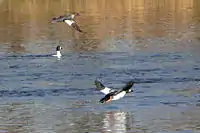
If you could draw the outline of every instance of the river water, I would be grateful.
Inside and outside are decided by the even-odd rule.
[[[187,133],[200,132],[200,46],[200,22],[200,2],[197,0],[148,0],[144,1],[136,0],[104,0],[100,1],[96,0],[71,0],[67,1],[63,0],[34,0],[30,1],[8,0],[0,0],[0,7],[0,93],[0,133],[97,133],[102,132],[123,133],[127,132],[134,133]],[[133,86],[134,93],[128,95],[122,99],[101,105],[99,101],[104,95],[95,89],[94,83],[94,79],[98,79],[107,86],[112,87],[119,88],[131,79],[137,83]],[[50,23],[51,18],[75,11],[81,14],[75,19],[85,33],[80,33],[70,28],[65,23]],[[57,44],[63,47],[61,60],[51,56],[55,51]]]

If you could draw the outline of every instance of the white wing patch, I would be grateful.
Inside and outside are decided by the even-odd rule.
[[[75,24],[75,21],[71,20],[64,20],[65,23],[71,26],[74,22]]]
[[[124,91],[122,91],[122,92],[114,96],[112,100],[117,100],[125,96],[126,92]]]
[[[103,88],[105,89],[99,90],[106,95],[110,93],[110,92],[113,90],[107,87]]]

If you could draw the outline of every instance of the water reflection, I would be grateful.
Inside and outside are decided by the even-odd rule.
[[[34,2],[26,1],[17,1],[7,0],[1,2],[0,15],[1,22],[0,23],[0,28],[2,32],[0,32],[0,44],[11,44],[14,42],[18,42],[25,43],[25,49],[29,49],[29,52],[34,52],[30,49],[39,43],[45,44],[48,40],[48,45],[54,45],[56,39],[62,41],[69,51],[126,51],[130,48],[133,50],[163,50],[167,51],[176,50],[185,50],[185,48],[192,49],[187,46],[192,41],[192,47],[199,48],[196,41],[198,41],[198,31],[194,30],[198,27],[198,5],[198,0],[178,0],[142,1],[136,0],[116,1],[112,0],[108,1],[104,1],[88,0],[84,2],[71,0],[67,1],[61,0],[56,1],[50,0],[45,1],[35,0]],[[82,34],[75,32],[65,24],[52,24],[48,22],[52,17],[60,15],[64,13],[68,13],[74,11],[79,12],[82,16],[77,17],[77,21],[83,30],[87,32],[87,34]],[[41,50],[38,46],[37,51]],[[48,51],[47,47],[44,48]]]
[[[12,43],[11,43],[8,49],[8,52],[15,53],[24,53],[25,51],[25,47],[21,45],[24,45],[20,42],[16,41]]]
[[[123,112],[109,112],[105,113],[105,115],[103,121],[103,127],[105,131],[119,133],[123,133],[127,132],[127,126],[131,126],[132,128],[132,125],[128,125],[131,123],[128,123],[127,118],[127,113]]]
[[[72,133],[83,132],[112,132],[121,133],[129,131],[133,129],[133,125],[132,121],[133,117],[129,113],[121,111],[97,112],[85,111],[80,111],[88,106],[84,106],[76,108],[69,108],[71,104],[80,104],[73,101],[68,101],[68,103],[63,102],[58,99],[53,99],[49,98],[47,102],[45,99],[42,103],[39,99],[34,101],[23,102],[19,100],[15,102],[3,104],[0,105],[1,114],[0,117],[3,119],[0,119],[0,130],[4,131],[13,132],[19,132],[23,133],[30,132],[58,132],[63,133],[69,131]]]
[[[32,119],[32,115],[30,111],[29,105],[28,101],[27,103],[18,102],[14,102],[10,104],[9,103],[2,105],[1,103],[0,107],[1,113],[0,118],[1,116],[0,125],[0,130],[2,130],[2,132],[11,132],[20,133],[28,132],[28,129],[25,128],[29,123]]]
[[[97,106],[87,103],[83,106],[75,107],[70,105],[81,105],[75,100],[68,100],[66,104],[65,100],[51,97],[53,98],[49,98],[32,101],[33,100],[28,100],[27,102],[23,102],[20,100],[3,104],[0,105],[0,118],[0,131],[5,132],[25,133],[30,132],[57,132],[62,133],[70,131],[71,133],[86,132],[113,132],[117,133],[134,132],[155,132],[164,130],[173,132],[178,130],[181,131],[190,131],[193,129],[198,132],[199,128],[199,107],[186,107],[182,106],[178,107],[180,108],[163,105],[144,107],[146,106],[137,106],[137,111],[122,111],[118,110],[108,111],[99,111]]]
[[[57,132],[62,133],[69,132],[71,133],[82,132],[170,132],[200,130],[199,105],[199,77],[200,73],[199,51],[200,47],[199,42],[199,0],[119,0],[100,0],[88,0],[84,1],[78,0],[34,0],[30,1],[8,0],[0,0],[0,52],[1,83],[0,118],[0,132]],[[102,95],[93,90],[93,82],[95,78],[101,78],[109,84],[117,84],[122,83],[131,78],[138,79],[139,83],[135,87],[134,97],[131,96],[113,103],[100,106],[97,102]],[[77,18],[77,22],[86,34],[82,34],[72,30],[65,24],[53,24],[48,22],[52,17],[73,11],[79,12],[82,15]],[[62,52],[64,58],[59,61],[54,58],[50,58],[45,55],[54,53],[56,45],[61,45],[65,48]],[[19,53],[23,56],[12,56],[7,57],[6,53]],[[130,52],[135,53],[130,56]]]

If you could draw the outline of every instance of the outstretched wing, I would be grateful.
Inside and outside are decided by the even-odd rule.
[[[82,32],[82,31],[79,26],[75,23],[72,23],[72,27],[77,30],[77,31]]]
[[[79,26],[78,26],[74,20],[64,20],[64,22],[68,24],[70,26],[76,30],[80,32],[82,32],[82,31]]]
[[[71,14],[69,15],[62,15],[65,16],[65,19],[70,20],[74,19]]]
[[[95,85],[98,90],[106,95],[113,91],[113,89],[106,87],[99,81],[97,80],[95,80]]]
[[[61,16],[52,18],[51,22],[54,23],[59,22],[63,22],[65,20],[65,16],[63,15]]]
[[[58,22],[64,22],[66,20],[73,20],[73,19],[72,15],[63,15],[56,17],[52,18],[51,22],[53,23]]]

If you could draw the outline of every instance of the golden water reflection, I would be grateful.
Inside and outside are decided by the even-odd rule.
[[[193,47],[198,47],[196,38],[199,38],[199,32],[194,30],[198,28],[199,12],[199,4],[198,0],[158,0],[149,0],[145,1],[135,0],[110,0],[108,1],[104,0],[100,1],[94,0],[67,0],[69,1],[61,0],[43,0],[21,1],[3,0],[0,5],[0,20],[1,18],[0,27],[0,44],[10,46],[9,51],[27,52],[34,53],[39,51],[41,47],[36,46],[40,43],[45,49],[44,53],[49,51],[49,47],[45,47],[48,46],[55,47],[55,40],[59,40],[64,45],[66,50],[71,51],[123,51],[139,49],[149,49],[174,50],[196,49]],[[82,15],[77,18],[77,22],[86,33],[87,34],[81,34],[74,31],[65,24],[53,24],[48,21],[53,17],[61,15],[65,13],[73,12],[74,11],[78,12]],[[193,44],[188,46],[188,42]]]

